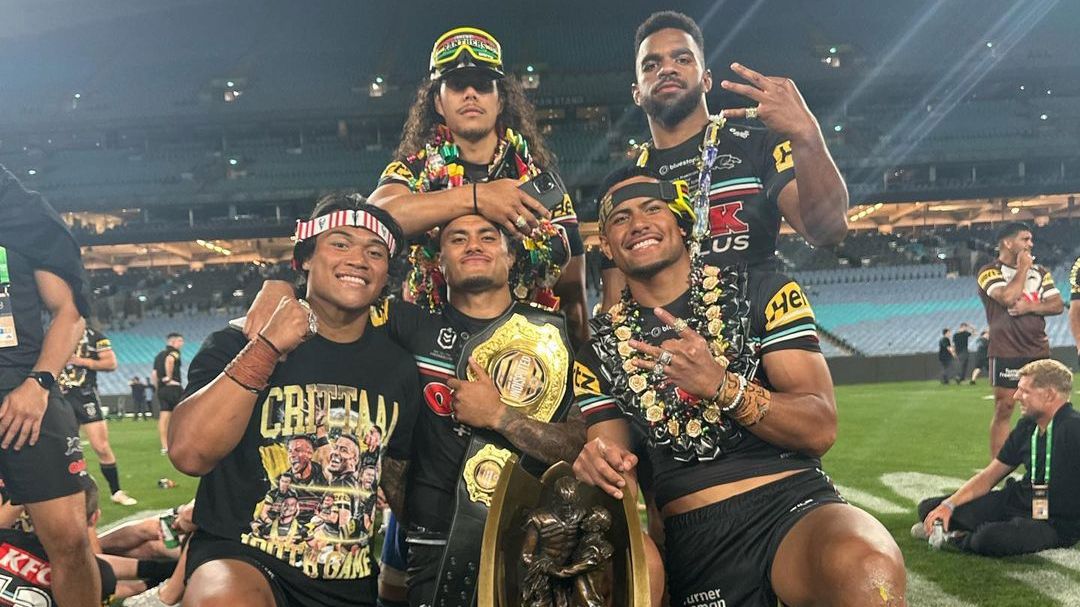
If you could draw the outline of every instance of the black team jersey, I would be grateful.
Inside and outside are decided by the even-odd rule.
[[[790,142],[769,130],[728,124],[721,130],[717,159],[711,170],[709,227],[710,235],[702,245],[705,263],[719,266],[744,262],[753,267],[765,265],[773,267],[781,217],[778,201],[779,192],[796,176]],[[670,148],[648,150],[646,167],[662,180],[687,180],[692,195],[696,195],[701,144],[705,133],[704,129],[682,143]],[[604,257],[602,264],[603,269],[613,268],[614,264]]]
[[[455,376],[457,362],[468,339],[491,324],[495,319],[480,320],[466,316],[447,303],[439,315],[430,314],[408,302],[392,301],[381,314],[393,339],[413,354],[420,375],[423,403],[420,410],[407,495],[407,510],[411,524],[419,525],[436,532],[447,532],[450,528],[460,472],[472,432],[471,427],[455,422],[451,417],[451,392],[445,381]],[[572,373],[567,372],[566,400],[573,399]]]
[[[158,389],[160,389],[166,377],[167,379],[165,362],[166,358],[170,357],[174,359],[172,374],[167,378],[172,380],[172,385],[180,386],[181,380],[181,367],[182,363],[180,350],[171,346],[167,346],[164,350],[158,353],[154,361],[154,368],[157,375]]]
[[[57,605],[51,592],[52,578],[51,564],[43,546],[37,536],[32,533],[13,529],[0,529],[0,605],[51,607]],[[111,566],[99,558],[94,558],[101,578],[101,604],[108,604],[116,590],[116,577]]]
[[[275,367],[267,388],[260,393],[240,443],[199,481],[194,518],[202,531],[220,538],[237,541],[275,557],[293,579],[318,579],[328,602],[343,601],[371,582],[357,586],[349,584],[376,574],[374,547],[375,497],[384,456],[408,461],[419,399],[415,364],[402,349],[389,340],[385,330],[370,325],[358,341],[338,344],[318,335],[300,345]],[[194,393],[215,379],[248,341],[238,329],[228,328],[209,336],[191,363],[186,396]]]
[[[66,392],[76,389],[86,393],[96,390],[97,386],[97,371],[84,367],[69,364],[61,371],[58,381],[62,388]],[[111,342],[105,335],[94,329],[87,327],[74,352],[80,357],[95,360],[100,360],[100,353],[112,350]]]
[[[642,486],[653,488],[658,508],[676,499],[708,487],[789,470],[813,469],[821,466],[818,458],[773,446],[736,424],[740,436],[727,452],[710,461],[678,462],[667,446],[634,445],[634,451],[642,454],[639,475]],[[749,336],[760,356],[776,351],[792,349],[820,352],[813,311],[800,286],[786,275],[762,270],[751,270],[747,286],[751,307]],[[607,374],[592,341],[584,346],[579,353],[575,367],[576,402],[589,425],[624,418],[623,404],[610,396],[611,378]],[[651,309],[642,309],[642,334],[648,343],[655,345],[676,337],[675,331],[658,320]],[[691,316],[687,293],[663,308],[678,318]],[[635,436],[647,436],[647,427],[630,417]],[[761,366],[755,380],[768,388],[772,388]]]

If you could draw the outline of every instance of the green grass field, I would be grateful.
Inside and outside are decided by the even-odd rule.
[[[916,521],[915,500],[950,491],[988,462],[988,427],[992,406],[984,381],[977,386],[944,386],[931,382],[839,386],[840,431],[836,445],[823,461],[826,470],[848,499],[873,513],[892,532],[904,554],[909,574],[908,595],[911,606],[956,607],[1063,607],[1080,606],[1080,549],[1057,550],[1023,558],[997,559],[931,551],[926,544],[909,537],[909,527]],[[110,421],[110,432],[125,490],[141,502],[129,509],[105,501],[102,506],[104,523],[109,523],[143,510],[165,509],[191,498],[198,482],[173,470],[166,456],[160,455],[155,422]],[[100,485],[104,487],[93,453],[87,448],[90,467]],[[165,476],[179,483],[175,489],[159,489],[156,481]]]

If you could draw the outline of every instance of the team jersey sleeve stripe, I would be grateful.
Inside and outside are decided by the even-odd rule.
[[[766,348],[784,342],[806,337],[810,337],[817,338],[816,328],[811,323],[788,329],[765,337],[761,342],[761,347]]]

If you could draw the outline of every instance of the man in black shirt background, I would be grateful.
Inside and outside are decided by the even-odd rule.
[[[973,327],[964,321],[953,335],[953,346],[956,359],[957,368],[956,383],[959,384],[967,377],[970,359],[969,346],[969,341],[973,331]]]
[[[74,350],[85,326],[83,318],[90,310],[79,249],[66,225],[38,193],[26,191],[12,174],[0,166],[0,279],[0,473],[8,496],[17,504],[23,504],[35,522],[38,537],[51,558],[53,595],[66,607],[89,607],[100,604],[101,582],[84,525],[76,523],[85,519],[85,485],[89,482],[75,419],[54,381]],[[53,319],[46,332],[41,321],[46,310]]]
[[[1068,401],[1072,388],[1072,373],[1059,361],[1044,358],[1021,367],[1016,395],[1023,415],[992,462],[951,495],[929,498],[918,505],[921,521],[912,528],[913,536],[928,538],[936,521],[942,521],[948,546],[986,556],[1010,556],[1069,546],[1080,540],[1080,416]],[[1022,464],[1027,469],[1021,480],[1008,479],[1003,490],[993,488]]]
[[[950,372],[953,367],[955,356],[954,350],[950,338],[950,328],[943,329],[938,343],[939,347],[938,357],[942,370],[942,384],[948,385]]]
[[[969,383],[974,385],[981,372],[989,372],[989,330],[984,328],[976,339],[976,355]]]
[[[169,333],[166,339],[166,348],[157,355],[154,362],[153,374],[157,390],[160,407],[158,425],[161,454],[168,454],[168,431],[171,413],[175,406],[180,402],[183,392],[181,376],[181,350],[184,344],[184,337],[178,333]]]
[[[98,454],[100,470],[109,484],[111,502],[126,506],[132,506],[138,503],[121,489],[116,458],[108,438],[108,429],[97,392],[97,373],[115,371],[118,363],[110,341],[106,335],[88,326],[72,357],[61,373],[59,383],[67,401],[85,432],[93,449]]]
[[[709,174],[709,235],[701,245],[707,262],[719,265],[742,261],[753,265],[773,263],[781,216],[812,245],[837,245],[847,233],[848,191],[829,153],[818,124],[791,79],[765,76],[738,63],[731,63],[731,70],[748,84],[723,80],[720,87],[747,98],[752,108],[722,110],[723,118],[760,119],[766,129],[727,124],[717,131],[716,159]],[[655,12],[639,26],[635,38],[635,81],[632,100],[645,111],[652,138],[636,161],[661,178],[686,180],[695,195],[699,187],[699,167],[705,135],[711,122],[720,122],[709,114],[706,97],[713,87],[713,75],[706,65],[702,31],[689,16],[672,11]],[[604,311],[614,304],[626,282],[609,260],[603,266]]]

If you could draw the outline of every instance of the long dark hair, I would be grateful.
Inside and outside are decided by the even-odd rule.
[[[543,169],[551,170],[555,168],[555,156],[548,150],[536,122],[534,107],[527,98],[521,85],[515,78],[509,76],[497,81],[497,86],[503,106],[496,123],[496,129],[500,135],[508,128],[513,129],[527,141],[530,154],[537,166]],[[444,121],[435,109],[435,97],[438,93],[440,82],[428,80],[420,85],[405,124],[401,141],[395,153],[395,158],[402,161],[424,147],[426,143],[434,138],[436,127]]]

